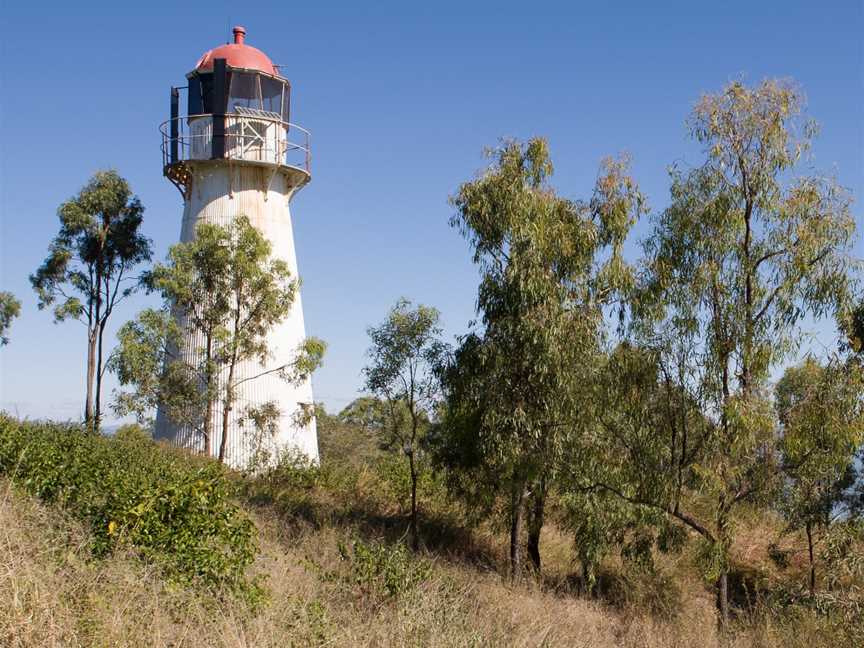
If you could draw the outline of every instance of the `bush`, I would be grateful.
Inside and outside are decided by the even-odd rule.
[[[338,542],[338,549],[344,568],[338,571],[329,571],[321,567],[311,559],[307,559],[308,566],[314,569],[325,582],[334,582],[350,595],[358,598],[360,602],[374,607],[412,595],[422,583],[428,581],[432,573],[432,565],[428,560],[416,557],[401,543],[390,545],[373,541],[368,543],[356,537],[350,543]]]
[[[424,559],[415,559],[402,543],[391,546],[378,543],[367,543],[357,539],[352,544],[350,548],[344,544],[339,545],[340,557],[350,563],[352,578],[361,591],[378,598],[397,598],[412,593],[419,585],[431,576],[431,564]]]
[[[62,505],[93,528],[93,553],[103,556],[122,542],[129,542],[144,557],[163,565],[171,577],[250,595],[260,594],[258,587],[245,580],[245,569],[253,562],[257,548],[256,528],[232,500],[236,490],[221,464],[161,447],[142,434],[129,429],[111,439],[87,432],[79,426],[48,423],[21,422],[0,413],[0,471],[29,492],[45,501]]]
[[[411,509],[411,476],[409,464],[405,456],[399,452],[389,452],[378,458],[373,464],[373,468],[381,486],[381,494],[387,502],[396,502],[403,513],[409,513]],[[421,455],[417,459],[417,490],[418,504],[421,511],[431,503],[440,504],[446,501],[448,496],[442,474],[434,472],[425,457]]]

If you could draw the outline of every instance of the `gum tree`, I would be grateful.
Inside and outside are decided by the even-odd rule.
[[[385,405],[386,411],[383,423],[376,426],[387,447],[397,447],[402,449],[409,466],[411,486],[411,507],[410,530],[412,547],[415,551],[419,548],[417,493],[419,446],[440,396],[440,390],[437,370],[448,351],[446,346],[440,339],[442,332],[439,322],[439,311],[419,303],[415,308],[409,300],[401,299],[394,305],[383,324],[368,329],[371,345],[368,351],[369,363],[364,369],[365,387]]]
[[[288,316],[296,294],[296,283],[284,261],[272,257],[270,242],[241,215],[227,227],[203,223],[198,226],[195,240],[171,247],[167,264],[157,264],[147,276],[147,284],[162,295],[165,303],[161,311],[146,310],[120,330],[121,345],[112,364],[122,384],[132,386],[132,391],[118,395],[118,412],[145,412],[161,401],[178,423],[195,424],[204,438],[206,453],[211,453],[216,403],[221,404],[221,442],[216,456],[224,462],[231,412],[237,407],[236,392],[238,385],[272,374],[288,381],[303,381],[319,364],[324,352],[324,343],[313,338],[305,340],[290,361],[271,366],[271,351],[267,345],[267,332]],[[270,402],[261,407],[243,409],[242,417],[260,431],[270,430],[281,413]],[[198,331],[203,346],[194,353],[178,353],[180,330]],[[257,360],[261,371],[241,375],[238,369],[243,362]]]
[[[847,300],[851,263],[849,255],[854,228],[849,196],[833,179],[801,172],[800,163],[816,132],[813,122],[802,119],[803,96],[792,84],[769,80],[751,89],[735,81],[719,93],[702,96],[689,120],[692,135],[705,149],[705,163],[691,170],[672,169],[671,205],[657,216],[645,247],[644,284],[634,301],[634,336],[647,355],[615,368],[617,384],[658,385],[667,421],[651,425],[637,419],[657,405],[639,398],[633,415],[610,421],[605,438],[611,452],[633,457],[633,467],[613,489],[636,504],[658,508],[704,537],[707,572],[715,578],[720,625],[725,625],[729,615],[727,585],[734,512],[740,504],[766,497],[776,480],[775,418],[768,400],[767,380],[770,370],[788,358],[801,340],[800,322],[805,316],[822,317],[839,313]],[[708,500],[709,512],[688,509],[689,493]],[[643,469],[649,463],[670,468],[659,475]],[[689,425],[698,410],[701,416],[698,429]]]
[[[548,183],[553,171],[545,139],[533,139],[526,144],[507,142],[489,154],[493,164],[475,180],[463,184],[451,201],[457,210],[450,223],[468,240],[482,275],[476,303],[481,326],[464,338],[445,376],[448,414],[437,442],[440,461],[451,468],[451,481],[475,503],[492,508],[501,496],[510,529],[511,577],[520,577],[523,525],[528,512],[528,551],[536,568],[540,567],[539,536],[543,523],[545,497],[558,469],[563,450],[580,426],[580,384],[598,353],[604,308],[633,278],[620,253],[625,237],[643,208],[643,198],[627,172],[627,160],[606,160],[590,202],[562,199]]]
[[[104,336],[107,325],[117,305],[139,288],[138,278],[131,275],[135,267],[151,258],[151,243],[140,231],[144,209],[139,199],[133,195],[128,182],[114,171],[102,171],[96,173],[75,197],[63,203],[58,210],[60,230],[50,245],[48,256],[29,280],[38,296],[40,310],[52,306],[56,323],[71,319],[84,323],[87,332],[85,419],[89,426],[98,429],[101,415],[101,389],[105,368],[103,357]]]
[[[0,346],[5,346],[9,341],[8,334],[11,323],[20,313],[20,301],[10,292],[4,291],[0,291]]]
[[[861,405],[862,392],[859,374],[835,359],[824,365],[809,357],[801,364],[787,369],[775,389],[775,402],[782,431],[780,447],[785,480],[780,506],[792,529],[804,529],[807,541],[809,564],[809,587],[812,594],[816,589],[816,564],[814,556],[814,536],[819,531],[826,531],[841,514],[845,491],[853,484],[855,477],[853,462],[855,451],[864,441],[864,412]]]

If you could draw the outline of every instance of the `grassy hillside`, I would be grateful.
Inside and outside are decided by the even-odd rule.
[[[290,465],[258,481],[226,476],[239,489],[236,501],[258,530],[258,550],[246,576],[264,586],[263,597],[246,598],[217,585],[179,580],[169,563],[121,538],[102,558],[92,551],[100,533],[65,505],[49,505],[28,494],[26,481],[9,469],[0,480],[0,602],[0,645],[16,646],[622,646],[719,646],[712,595],[699,576],[693,543],[676,554],[658,555],[654,570],[625,569],[617,557],[604,563],[595,596],[581,595],[571,540],[551,523],[543,538],[545,575],[513,587],[506,582],[505,538],[484,525],[471,528],[433,479],[426,482],[423,500],[425,546],[416,557],[404,547],[405,513],[392,466],[370,445],[363,461],[341,462],[332,455],[319,470]],[[851,640],[845,622],[800,606],[785,608],[767,605],[770,594],[804,578],[800,539],[786,536],[779,549],[788,550],[788,566],[780,570],[768,557],[769,547],[779,538],[780,526],[770,515],[755,512],[742,522],[735,554],[738,564],[733,582],[738,614],[729,646],[839,646]],[[324,443],[337,449],[336,439]]]

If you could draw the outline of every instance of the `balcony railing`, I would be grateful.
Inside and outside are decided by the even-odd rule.
[[[225,115],[224,140],[224,159],[252,162],[291,167],[310,174],[310,133],[297,125],[282,121],[275,113],[249,109]],[[178,116],[161,124],[163,169],[180,162],[213,159],[213,114]]]

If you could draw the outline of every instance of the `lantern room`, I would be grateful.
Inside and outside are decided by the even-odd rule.
[[[211,49],[201,56],[193,70],[187,74],[188,86],[171,89],[170,119],[163,124],[163,163],[166,176],[185,185],[184,177],[189,173],[188,161],[228,160],[286,167],[303,171],[308,181],[309,167],[309,133],[290,122],[290,85],[265,53],[245,43],[246,29],[238,25],[233,30],[233,42]],[[181,115],[181,93],[186,90],[185,115]]]
[[[255,48],[245,44],[245,28],[238,26],[233,29],[234,42],[210,50],[200,58],[194,70],[188,74],[188,115],[223,113],[248,113],[261,112],[285,122],[289,122],[290,83],[279,75],[276,67],[264,53]]]

